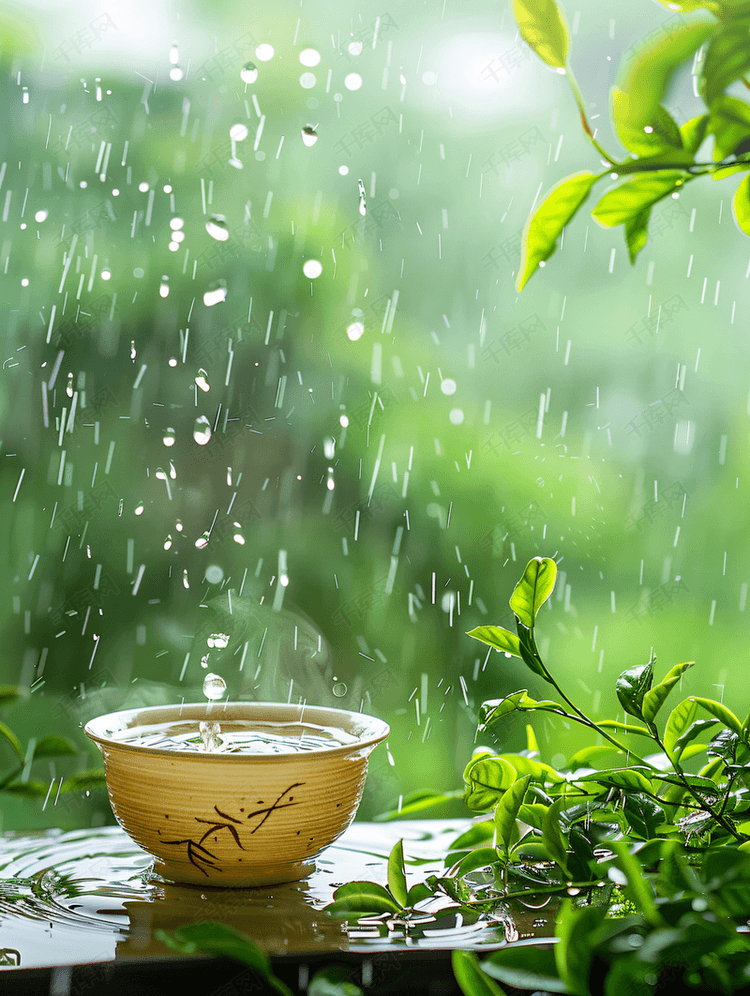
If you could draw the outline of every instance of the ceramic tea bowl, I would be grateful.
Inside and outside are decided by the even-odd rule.
[[[102,753],[109,798],[116,820],[137,844],[155,857],[154,871],[166,880],[203,886],[250,887],[299,880],[314,870],[314,858],[343,832],[353,820],[363,792],[369,753],[390,734],[388,724],[374,717],[332,708],[253,702],[219,704],[202,703],[151,707],[117,712],[95,718],[84,729]],[[132,731],[179,721],[216,721],[223,727],[235,720],[274,724],[300,722],[341,731],[354,741],[307,752],[267,754],[206,752],[166,749],[123,741]]]

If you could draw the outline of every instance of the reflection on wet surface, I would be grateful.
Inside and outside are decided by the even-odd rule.
[[[428,914],[416,922],[364,922],[348,925],[323,912],[336,887],[348,881],[366,879],[387,883],[387,857],[395,841],[403,837],[409,885],[430,875],[444,873],[442,858],[450,841],[467,827],[467,821],[406,821],[389,824],[354,823],[317,861],[317,871],[304,881],[258,889],[226,890],[169,884],[151,875],[153,859],[137,847],[118,826],[62,833],[8,834],[0,838],[0,965],[30,967],[109,961],[113,959],[171,954],[154,936],[156,929],[175,929],[187,923],[210,920],[228,923],[249,935],[270,955],[415,948],[430,949],[496,947],[520,937],[549,935],[549,924],[539,909],[529,911],[528,926],[515,916],[471,917],[453,914],[437,918]]]

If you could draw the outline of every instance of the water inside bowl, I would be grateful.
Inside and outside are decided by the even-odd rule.
[[[285,754],[324,750],[357,743],[358,738],[339,728],[299,722],[279,723],[235,719],[207,722],[187,719],[132,727],[111,734],[112,739],[128,744],[165,750],[254,754]]]

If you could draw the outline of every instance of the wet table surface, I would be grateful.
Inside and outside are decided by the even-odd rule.
[[[174,930],[188,923],[211,920],[229,924],[247,934],[271,956],[414,949],[443,950],[457,947],[489,950],[520,938],[545,935],[541,919],[520,933],[507,917],[480,918],[471,924],[456,915],[408,928],[403,925],[350,924],[334,919],[321,909],[331,901],[335,888],[346,882],[365,879],[387,884],[387,858],[393,845],[403,837],[408,884],[445,872],[443,860],[451,841],[469,826],[469,821],[404,821],[386,824],[356,823],[318,857],[316,872],[300,882],[254,889],[216,889],[166,883],[151,874],[152,859],[117,826],[69,832],[7,833],[0,837],[0,963],[4,968],[58,966],[149,957],[165,958],[173,953],[154,935],[158,929]]]

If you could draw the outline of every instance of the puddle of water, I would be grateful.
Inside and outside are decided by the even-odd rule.
[[[551,931],[537,908],[518,920],[450,915],[440,918],[425,916],[423,922],[387,924],[374,920],[348,925],[321,912],[339,885],[351,880],[370,879],[386,885],[388,853],[399,838],[404,838],[409,884],[444,871],[442,860],[449,842],[468,827],[466,821],[407,821],[390,824],[355,823],[317,861],[317,871],[304,881],[258,889],[227,890],[175,885],[152,876],[152,860],[118,826],[62,833],[8,834],[0,838],[0,928],[7,966],[35,967],[100,962],[130,957],[166,956],[171,953],[153,937],[157,929],[173,930],[185,924],[205,920],[218,920],[249,934],[269,955],[397,949],[492,948],[523,937],[544,936]]]

